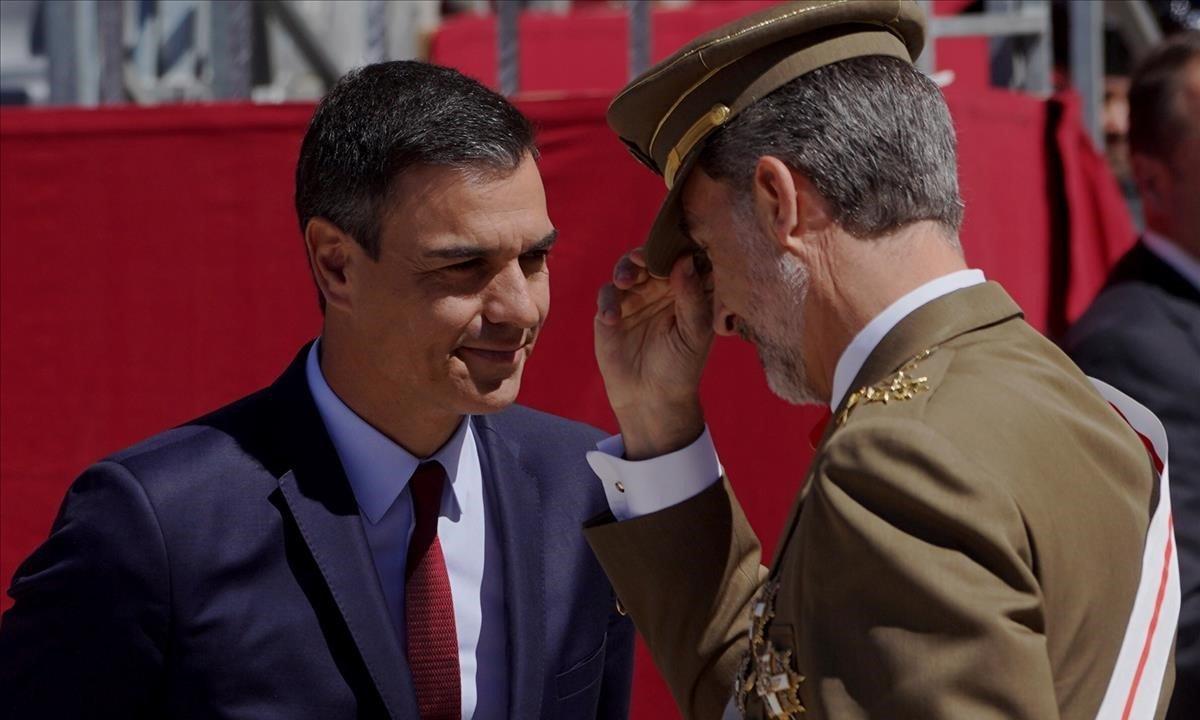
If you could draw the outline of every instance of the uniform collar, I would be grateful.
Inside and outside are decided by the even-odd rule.
[[[843,352],[835,368],[830,405],[831,410],[836,410],[851,388],[853,382],[872,352],[889,332],[904,318],[920,307],[938,298],[957,290],[984,283],[986,279],[983,272],[977,269],[968,269],[947,274],[926,283],[899,298],[873,319],[858,333]]]
[[[1200,292],[1200,260],[1191,255],[1183,249],[1165,237],[1148,230],[1142,235],[1142,242],[1153,254],[1183,277]]]
[[[419,465],[428,460],[436,460],[443,466],[450,483],[451,492],[447,496],[455,507],[443,507],[442,512],[461,513],[470,499],[463,484],[456,482],[463,455],[476,449],[469,428],[469,416],[464,417],[454,434],[435,454],[427,458],[417,458],[361,418],[336,395],[326,382],[319,364],[320,338],[310,348],[306,363],[306,375],[310,391],[319,413],[340,459],[362,514],[373,524],[378,523],[394,503]]]

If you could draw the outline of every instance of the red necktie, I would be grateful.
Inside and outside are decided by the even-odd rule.
[[[436,533],[445,476],[444,470],[438,462],[427,462],[420,465],[408,483],[413,504],[414,527],[407,555],[405,591],[405,611],[407,635],[407,656],[416,694],[420,718],[424,720],[461,720],[460,672],[452,593],[442,548]]]

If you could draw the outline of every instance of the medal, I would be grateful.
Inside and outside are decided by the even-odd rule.
[[[734,685],[738,710],[744,717],[746,710],[746,702],[752,693],[760,699],[769,717],[784,720],[794,720],[806,711],[799,699],[799,686],[805,679],[792,669],[792,650],[779,650],[767,637],[767,627],[775,615],[774,605],[779,586],[778,581],[770,581],[764,584],[751,608],[751,624],[749,634],[750,650],[744,657]]]

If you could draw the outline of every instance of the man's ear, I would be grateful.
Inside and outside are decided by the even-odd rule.
[[[304,234],[306,249],[314,279],[324,297],[327,308],[335,308],[345,311],[350,310],[352,294],[351,290],[352,266],[354,262],[361,261],[360,256],[365,257],[365,253],[350,236],[333,223],[323,218],[315,217],[307,223]]]
[[[1147,217],[1161,218],[1167,211],[1166,203],[1171,194],[1171,173],[1166,163],[1155,157],[1141,153],[1136,153],[1131,156],[1131,169],[1143,206],[1144,212]]]
[[[831,221],[825,201],[805,175],[791,169],[780,159],[770,156],[763,156],[757,161],[753,182],[753,189],[755,214],[765,232],[786,252],[797,253],[804,239],[809,233],[826,228]]]

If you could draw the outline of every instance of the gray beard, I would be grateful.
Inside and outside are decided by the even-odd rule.
[[[739,244],[747,256],[749,273],[753,289],[751,295],[752,307],[758,311],[754,320],[755,328],[739,318],[737,329],[742,338],[754,344],[770,389],[777,396],[790,403],[799,405],[824,404],[811,386],[808,371],[803,359],[804,329],[799,310],[807,295],[809,284],[807,271],[792,258],[768,253],[764,248],[768,240],[754,233],[756,225],[749,201],[735,203],[734,211]]]
[[[744,321],[739,321],[738,330],[742,337],[754,345],[769,387],[774,394],[789,403],[799,405],[819,405],[824,403],[810,386],[807,369],[799,349],[802,345],[798,343],[790,344],[783,344],[764,337],[747,326]]]

